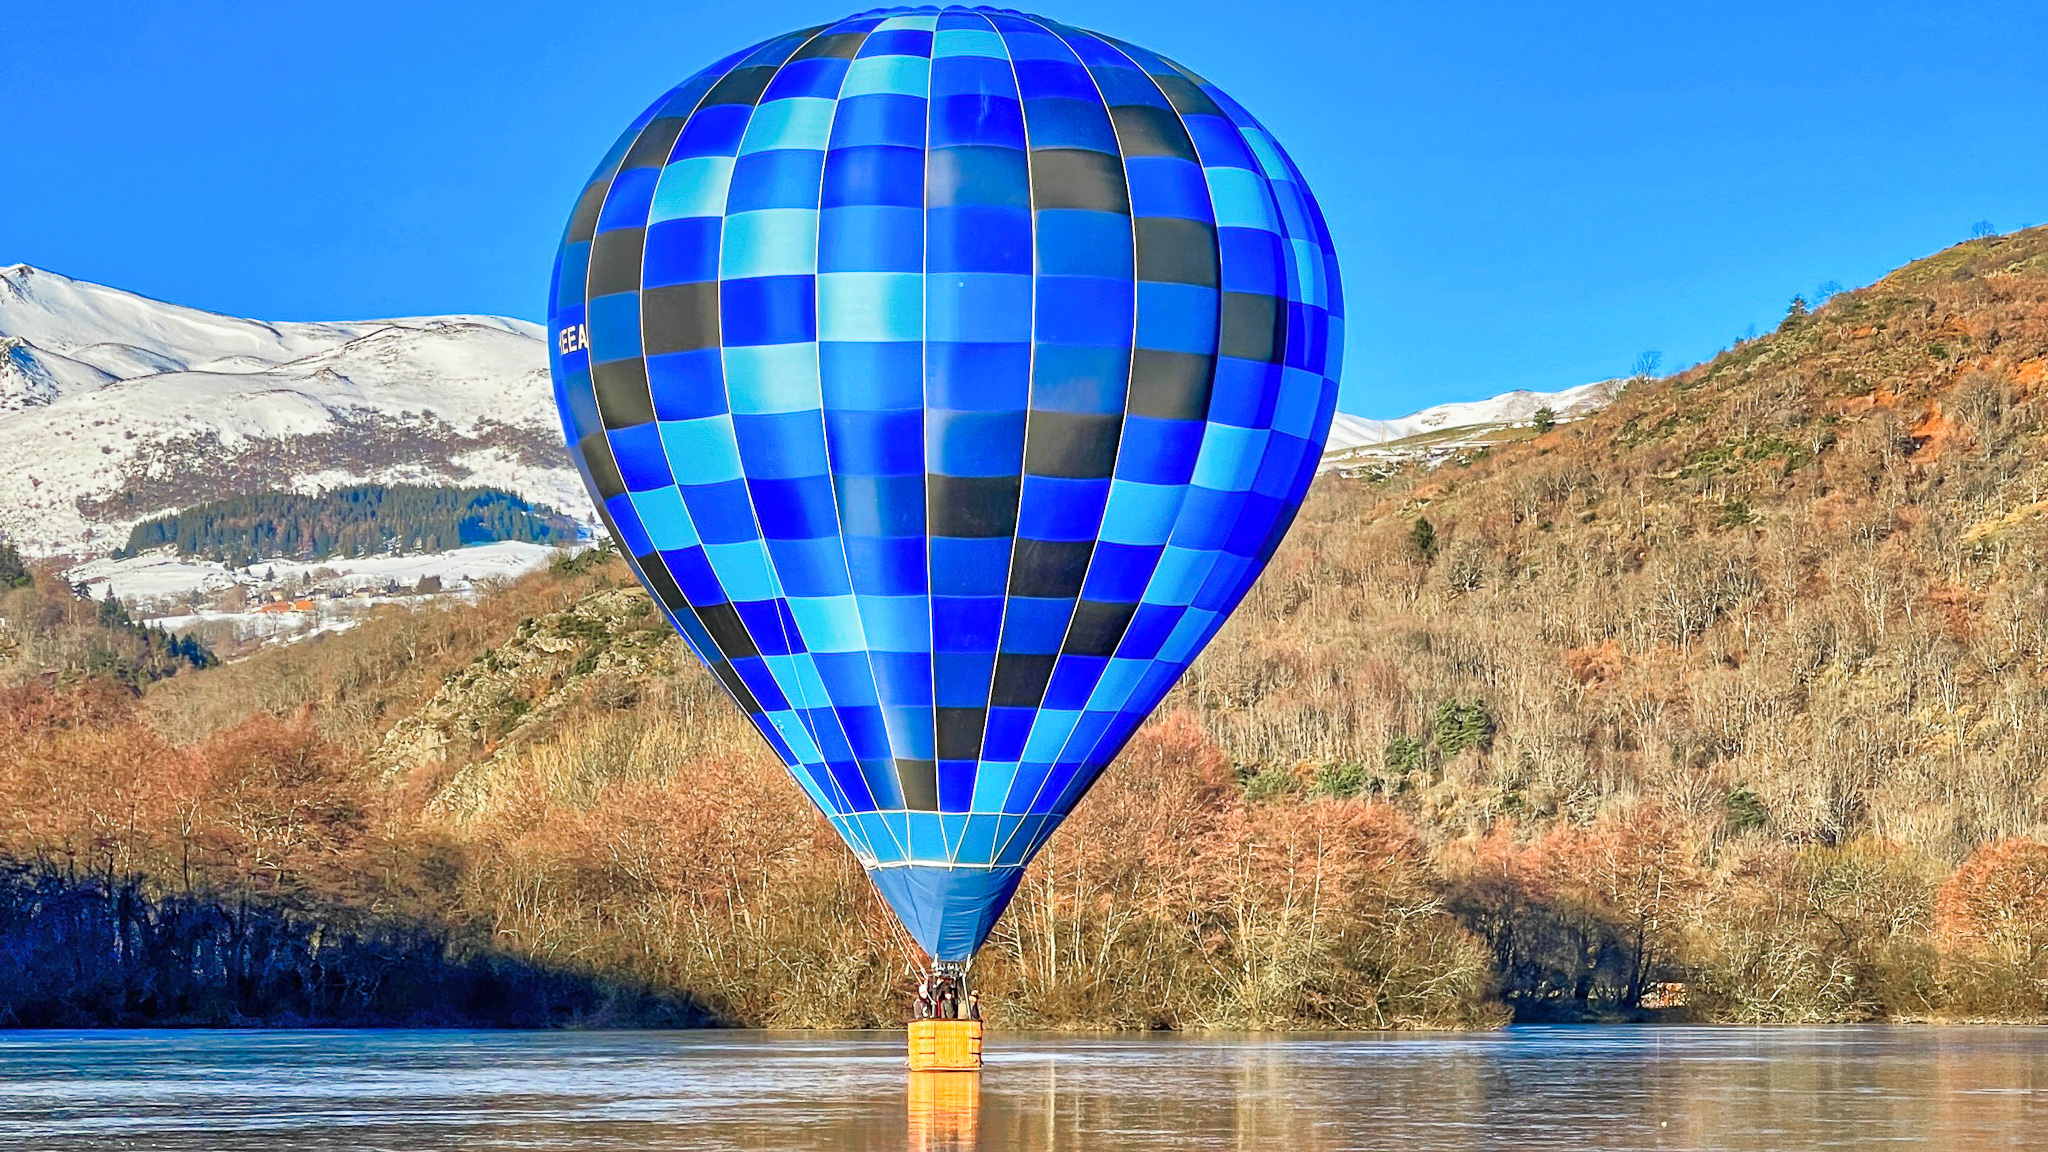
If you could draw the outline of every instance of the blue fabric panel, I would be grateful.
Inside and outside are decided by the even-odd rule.
[[[936,960],[961,961],[969,958],[988,934],[1022,878],[1022,867],[988,868],[910,865],[875,869],[870,874],[882,895],[926,953]]]

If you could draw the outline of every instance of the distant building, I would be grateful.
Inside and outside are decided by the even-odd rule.
[[[256,610],[260,613],[271,614],[290,612],[310,612],[315,610],[314,600],[308,599],[298,599],[296,600],[279,600],[264,605]]]

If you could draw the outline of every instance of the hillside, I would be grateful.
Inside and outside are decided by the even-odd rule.
[[[0,268],[0,530],[30,555],[87,558],[112,551],[137,521],[207,500],[282,488],[306,491],[364,482],[497,486],[591,522],[594,516],[561,444],[538,326],[499,317],[455,316],[321,323],[266,323],[164,303],[23,265]]]
[[[1632,383],[1602,411],[1453,462],[1323,477],[1260,585],[1035,866],[976,969],[999,1024],[1041,1026],[1308,1027],[1473,1026],[1506,1019],[1677,1018],[1730,1021],[2048,1018],[2047,600],[2048,228],[1959,244],[1674,377]],[[435,993],[348,1001],[348,989],[400,987],[378,975],[388,939],[432,942],[405,953],[419,989],[502,969],[509,984],[562,988],[541,1019],[857,1026],[896,1018],[910,956],[856,867],[614,559],[599,549],[465,605],[380,608],[355,630],[155,682],[139,697],[1,667],[0,813],[17,875],[68,900],[0,900],[0,956],[38,956],[38,940],[115,938],[121,908],[199,909],[161,953],[188,984],[232,930],[276,922],[262,972],[306,974],[310,924],[336,955],[333,999],[278,975],[207,1004],[208,1019],[446,1020]],[[0,1019],[170,1021],[198,1016],[141,996],[155,972],[141,961],[0,975]]]

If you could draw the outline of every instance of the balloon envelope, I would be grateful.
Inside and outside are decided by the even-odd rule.
[[[984,941],[1033,855],[1241,599],[1277,545],[1313,476],[1334,407],[1341,335],[1337,266],[1322,216],[1294,164],[1254,118],[1198,75],[1136,46],[1014,11],[930,7],[877,10],[777,38],[726,58],[667,93],[628,127],[580,197],[558,256],[551,305],[554,381],[567,436],[604,519],[651,593],[857,855],[908,929],[934,959],[965,960]]]

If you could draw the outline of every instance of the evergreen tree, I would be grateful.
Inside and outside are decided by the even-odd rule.
[[[1426,518],[1418,517],[1413,526],[1410,535],[1411,541],[1417,552],[1426,563],[1433,562],[1437,547],[1436,532],[1433,525]]]
[[[14,545],[4,540],[0,540],[0,590],[25,587],[32,583],[32,578],[21,555]]]

